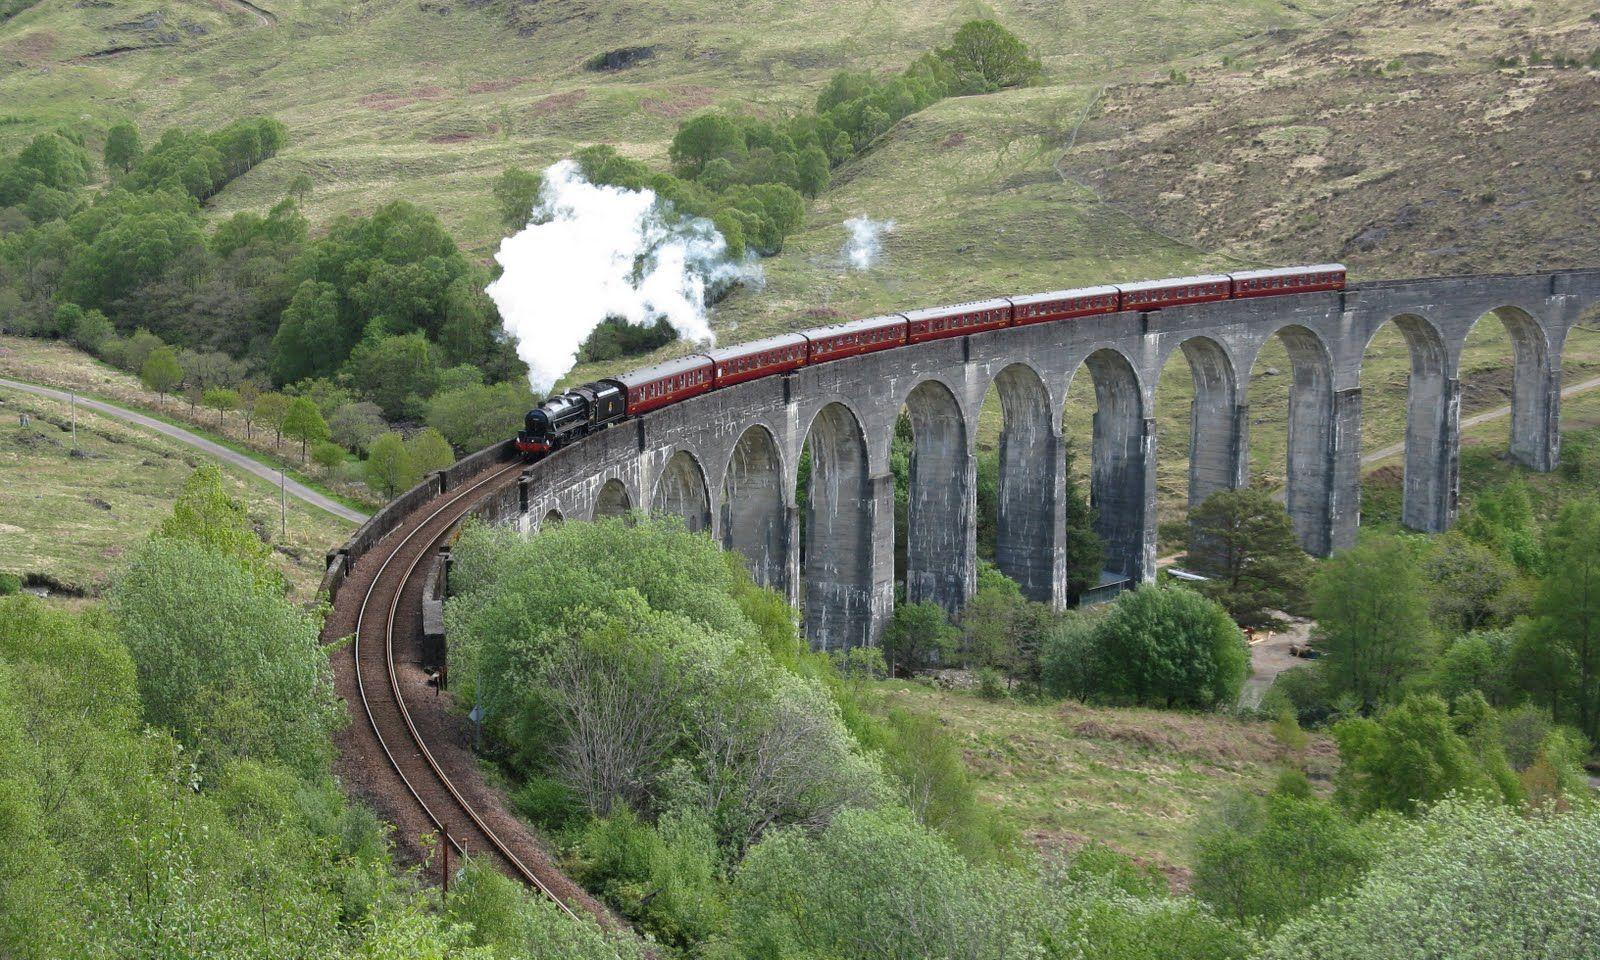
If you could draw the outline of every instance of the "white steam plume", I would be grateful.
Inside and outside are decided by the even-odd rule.
[[[517,338],[519,355],[529,366],[533,388],[546,392],[574,365],[579,347],[596,327],[610,315],[645,326],[663,317],[686,339],[713,342],[706,311],[706,302],[736,283],[760,283],[762,274],[753,259],[738,263],[729,257],[726,241],[708,219],[675,217],[671,205],[649,190],[635,191],[587,182],[573,161],[565,160],[545,169],[542,193],[529,226],[503,241],[496,257],[504,273],[485,290],[498,307],[507,330]]]
[[[848,267],[856,271],[865,271],[872,268],[882,256],[883,237],[894,229],[894,220],[876,221],[864,215],[845,220],[844,225],[850,235],[841,250],[841,256]]]

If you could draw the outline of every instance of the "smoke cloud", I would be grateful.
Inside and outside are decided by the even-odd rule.
[[[859,272],[871,269],[881,258],[883,237],[895,227],[894,220],[876,221],[863,215],[845,220],[844,225],[850,236],[841,249],[841,256],[848,268]]]
[[[737,283],[760,284],[763,275],[752,257],[742,263],[729,257],[726,241],[708,219],[676,217],[671,204],[649,190],[635,191],[587,182],[573,161],[564,160],[544,170],[541,197],[528,227],[503,241],[496,255],[504,273],[485,290],[498,307],[507,330],[517,338],[519,355],[529,366],[532,386],[545,393],[574,366],[579,346],[610,315],[636,325],[649,325],[663,316],[684,339],[713,342],[706,304]]]

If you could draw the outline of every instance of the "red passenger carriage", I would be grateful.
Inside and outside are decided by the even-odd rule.
[[[1013,306],[1013,325],[1018,326],[1064,319],[1117,312],[1119,308],[1119,292],[1116,286],[1105,285],[1035,294],[1009,298]]]
[[[1346,268],[1341,264],[1324,264],[1320,265],[1236,272],[1230,275],[1234,283],[1233,298],[1245,298],[1343,289],[1346,279]]]
[[[626,390],[626,413],[631,417],[711,390],[713,363],[710,357],[702,354],[694,354],[610,378]]]
[[[904,316],[896,314],[859,320],[808,331],[803,335],[809,340],[808,363],[812,364],[887,349],[905,344],[907,322]]]
[[[808,342],[804,334],[794,333],[712,350],[709,355],[713,362],[713,387],[718,388],[770,375],[792,371],[807,363]]]
[[[1204,275],[1193,277],[1148,281],[1117,285],[1120,292],[1120,308],[1125,311],[1132,310],[1147,311],[1188,304],[1226,300],[1231,297],[1232,279],[1225,275]]]
[[[915,310],[906,313],[908,343],[916,343],[1003,328],[1010,325],[1012,313],[1011,301],[1003,298],[986,300],[948,306]]]

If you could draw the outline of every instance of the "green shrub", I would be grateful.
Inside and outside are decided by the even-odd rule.
[[[20,592],[22,587],[22,579],[18,575],[4,572],[0,572],[0,596],[4,596],[16,594]]]
[[[1397,824],[1377,847],[1378,861],[1352,890],[1285,924],[1264,951],[1265,960],[1368,960],[1410,951],[1413,955],[1439,957],[1493,957],[1497,960],[1578,960],[1595,956],[1595,917],[1600,911],[1600,810],[1590,806],[1570,814],[1532,817],[1492,804],[1451,799],[1436,806],[1414,824]]]
[[[539,825],[558,830],[584,814],[584,807],[579,797],[566,785],[550,778],[534,775],[529,778],[512,793],[512,804],[520,815]]]
[[[1053,633],[1047,645],[1045,671],[1047,687],[1070,695],[1075,691],[1111,701],[1154,706],[1203,708],[1230,707],[1237,699],[1249,667],[1249,653],[1242,634],[1219,604],[1182,587],[1144,586],[1120,596],[1108,612],[1095,621],[1086,636],[1081,625],[1072,624]]]

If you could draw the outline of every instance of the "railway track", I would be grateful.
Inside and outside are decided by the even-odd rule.
[[[411,810],[391,809],[403,843],[420,846],[420,832],[430,830],[444,840],[455,855],[490,859],[499,869],[541,891],[570,916],[576,916],[568,900],[607,922],[597,905],[551,865],[537,843],[501,809],[487,800],[481,780],[461,767],[471,770],[470,754],[452,743],[443,762],[430,748],[423,728],[438,717],[418,721],[406,699],[406,688],[419,693],[415,665],[396,656],[411,651],[420,632],[423,577],[418,575],[424,560],[448,538],[458,523],[477,503],[519,472],[521,465],[516,462],[488,470],[424,506],[364,557],[356,583],[347,582],[343,596],[357,596],[351,653],[355,697],[346,696],[353,708],[358,704],[376,744],[375,752],[359,738],[352,738],[354,759],[370,791],[382,797],[392,809],[410,801]],[[404,789],[384,780],[383,765]],[[429,703],[428,710],[436,715],[444,708]]]

